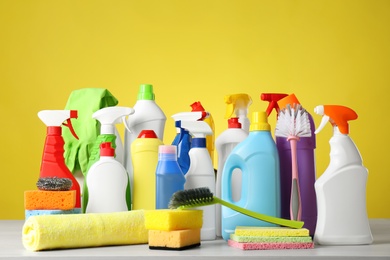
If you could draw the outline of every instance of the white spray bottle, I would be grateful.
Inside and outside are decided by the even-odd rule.
[[[351,245],[368,244],[372,243],[373,239],[370,228],[366,208],[366,186],[368,175],[367,169],[363,166],[361,156],[355,144],[349,136],[349,128],[348,121],[357,119],[358,115],[351,109],[343,106],[329,105],[315,107],[315,113],[323,116],[321,123],[315,133],[317,135],[329,120],[333,127],[333,135],[329,142],[331,147],[330,154],[330,161],[329,165],[323,174],[319,177],[315,183],[318,210],[317,223],[314,238],[316,243],[324,245]]]
[[[128,184],[128,176],[126,171],[122,164],[117,161],[114,157],[115,153],[115,149],[111,147],[111,142],[103,142],[100,146],[100,159],[92,165],[87,174],[86,181],[89,191],[89,197],[88,204],[86,207],[86,213],[106,213],[113,212],[128,211],[128,208],[126,200],[126,188]]]
[[[215,176],[214,169],[210,155],[206,147],[206,135],[210,135],[213,133],[211,127],[206,122],[202,121],[207,115],[207,112],[198,111],[200,112],[185,112],[174,115],[175,118],[181,118],[181,127],[189,131],[192,136],[192,141],[191,148],[189,152],[190,162],[190,166],[185,176],[186,180],[184,187],[186,189],[191,189],[203,187],[208,187],[211,192],[215,194]],[[203,210],[203,225],[201,231],[201,240],[215,240],[216,236],[215,224],[216,216],[216,208],[214,204],[209,206],[200,207],[198,208]]]
[[[93,113],[92,118],[93,118],[100,122],[101,126],[100,134],[97,138],[91,150],[91,154],[89,159],[87,168],[87,172],[85,172],[85,179],[87,176],[88,172],[92,165],[98,161],[100,157],[100,147],[101,143],[106,142],[111,142],[111,146],[115,149],[115,158],[119,163],[123,165],[123,160],[124,150],[122,141],[115,125],[122,122],[125,126],[127,130],[128,128],[126,121],[126,116],[132,115],[134,113],[134,109],[129,107],[114,106],[112,107],[106,107],[99,110]],[[83,193],[82,197],[83,201],[83,211],[84,213],[88,203],[89,196],[88,187],[85,181],[83,184]],[[126,196],[126,200],[128,204],[128,209],[131,209],[131,196],[130,183],[128,182],[127,192]]]
[[[249,107],[252,103],[252,99],[251,98],[248,94],[240,93],[238,94],[226,95],[224,99],[225,103],[227,104],[227,108],[225,116],[226,119],[230,118],[235,115],[238,119],[242,126],[242,129],[249,133],[250,121],[248,117],[247,116]]]

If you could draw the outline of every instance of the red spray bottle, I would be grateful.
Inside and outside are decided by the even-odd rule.
[[[72,180],[72,185],[71,190],[76,190],[76,203],[75,208],[81,208],[80,186],[75,178],[65,164],[64,155],[64,140],[62,136],[62,129],[61,125],[64,125],[68,127],[75,138],[78,139],[71,123],[71,118],[77,118],[77,110],[44,110],[39,112],[38,111],[38,116],[47,127],[47,133],[43,153],[40,171],[40,178],[51,178],[55,177],[62,178],[67,178]],[[66,124],[63,122],[66,121]]]

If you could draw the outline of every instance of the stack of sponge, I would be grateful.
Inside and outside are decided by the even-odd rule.
[[[295,229],[283,227],[251,227],[239,226],[235,228],[235,233],[231,234],[228,243],[229,246],[237,248],[244,250],[259,250],[282,249],[309,249],[314,248],[314,244],[311,237],[309,235],[309,230],[305,228]]]
[[[201,229],[203,222],[203,210],[191,210],[161,209],[159,210],[153,210],[145,211],[145,227],[148,231],[148,244],[150,249],[182,250],[200,246],[201,241],[200,236]]]
[[[42,215],[71,214],[81,213],[81,208],[75,208],[76,202],[76,190],[70,190],[72,184],[72,180],[65,178],[60,178],[54,177],[52,178],[40,178],[37,183],[38,190],[28,190],[24,192],[25,219],[27,219],[31,216]]]

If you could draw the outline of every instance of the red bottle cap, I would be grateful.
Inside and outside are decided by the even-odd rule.
[[[232,117],[234,118],[230,118],[228,121],[228,128],[241,128],[242,126],[240,122],[238,121],[238,117]]]
[[[102,144],[101,142],[100,149],[100,156],[105,156],[114,157],[115,153],[115,149],[111,147],[111,142],[103,142]]]
[[[158,138],[156,134],[153,130],[142,130],[138,136],[138,138]]]

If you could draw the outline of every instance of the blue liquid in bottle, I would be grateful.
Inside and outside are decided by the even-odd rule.
[[[159,157],[157,166],[156,171],[156,209],[168,209],[168,205],[172,195],[177,191],[184,190],[185,177],[178,163],[177,158],[177,147],[173,145],[159,145]]]

